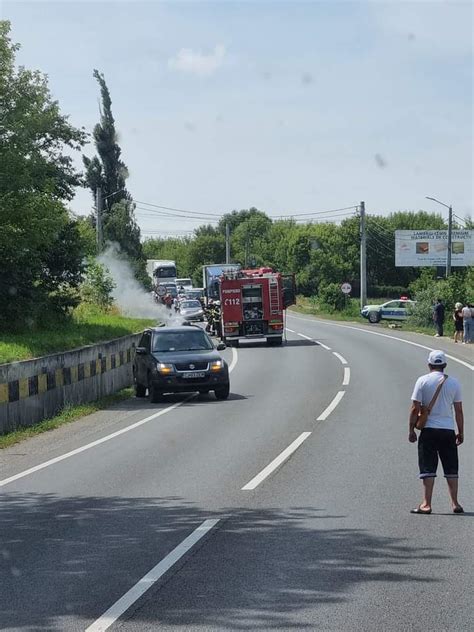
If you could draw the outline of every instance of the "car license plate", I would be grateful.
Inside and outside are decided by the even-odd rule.
[[[185,379],[202,378],[206,377],[204,372],[198,372],[192,371],[194,372],[187,372],[183,373],[182,377]]]

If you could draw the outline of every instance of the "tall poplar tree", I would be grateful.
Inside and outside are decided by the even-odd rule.
[[[95,201],[98,186],[102,188],[103,207],[102,211],[104,240],[118,244],[123,252],[132,260],[138,277],[145,280],[145,264],[142,247],[140,240],[140,230],[135,219],[134,212],[135,207],[131,196],[126,187],[126,180],[128,176],[128,170],[124,162],[121,158],[121,149],[117,141],[117,137],[110,93],[103,74],[94,69],[93,75],[99,84],[101,96],[100,121],[94,127],[93,134],[97,155],[92,158],[83,156],[83,160],[86,170],[85,176],[86,182]]]

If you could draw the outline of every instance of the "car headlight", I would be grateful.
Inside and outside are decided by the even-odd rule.
[[[216,372],[222,370],[224,366],[224,362],[221,360],[217,360],[210,363],[210,370],[214,372]]]
[[[174,368],[172,364],[162,363],[157,363],[157,371],[161,374],[166,375],[170,374],[174,372]]]

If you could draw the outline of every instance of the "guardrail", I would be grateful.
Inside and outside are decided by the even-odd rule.
[[[23,427],[30,426],[55,415],[67,405],[75,405],[96,400],[131,385],[133,381],[132,366],[136,345],[141,334],[134,334],[103,343],[96,344],[65,352],[41,357],[36,359],[21,361],[0,365],[0,435]]]

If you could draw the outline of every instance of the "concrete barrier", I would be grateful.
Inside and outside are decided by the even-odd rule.
[[[66,352],[42,357],[36,359],[16,362],[0,365],[0,435],[23,427],[30,426],[43,420],[52,417],[67,405],[74,405],[93,401],[131,385],[133,381],[132,366],[135,349],[141,334],[135,334],[116,339],[108,342],[84,347]]]

